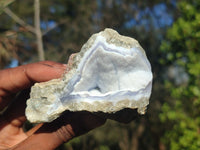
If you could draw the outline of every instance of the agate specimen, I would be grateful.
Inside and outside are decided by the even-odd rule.
[[[152,77],[151,66],[146,56],[145,52],[136,40],[132,38],[120,35],[115,31],[111,29],[105,29],[105,30],[97,34],[92,35],[90,39],[83,46],[80,52],[73,55],[68,63],[68,69],[61,79],[54,79],[50,81],[42,83],[36,83],[31,90],[30,98],[27,102],[26,115],[28,120],[33,123],[46,122],[50,122],[60,116],[63,111],[82,111],[97,112],[113,115],[122,110],[130,109],[136,110],[140,114],[144,114],[147,106],[149,103],[149,98],[151,94],[152,82]],[[121,119],[116,116],[115,116],[115,120]]]

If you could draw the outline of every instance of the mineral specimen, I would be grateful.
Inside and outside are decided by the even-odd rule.
[[[80,52],[72,56],[68,64],[69,71],[63,75],[63,77],[59,79],[54,79],[50,81],[42,83],[36,83],[31,90],[30,98],[27,102],[26,115],[28,120],[33,123],[44,122],[50,122],[60,116],[62,112],[67,110],[72,111],[84,111],[105,113],[111,115],[127,108],[132,109],[137,109],[139,114],[144,114],[147,106],[149,103],[149,98],[151,94],[152,82],[152,76],[151,67],[144,51],[137,41],[132,38],[120,35],[115,31],[111,29],[106,29],[98,34],[94,34],[83,46]]]

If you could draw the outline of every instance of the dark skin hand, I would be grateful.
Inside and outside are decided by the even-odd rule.
[[[49,61],[43,61],[45,62],[40,62],[21,66],[14,68],[2,70],[0,72],[0,112],[9,105],[8,109],[0,116],[0,150],[8,149],[17,150],[52,150],[54,149],[63,143],[68,141],[74,137],[81,135],[95,128],[104,124],[106,120],[87,112],[78,112],[74,113],[70,112],[66,112],[59,118],[50,123],[39,124],[27,132],[23,132],[23,126],[26,120],[25,113],[26,101],[30,92],[30,88],[34,83],[47,81],[54,78],[59,78],[67,68],[67,65],[65,65]]]

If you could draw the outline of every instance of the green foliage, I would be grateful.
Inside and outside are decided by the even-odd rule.
[[[171,48],[171,42],[167,41],[162,46],[162,51],[158,51],[161,42],[167,27],[158,28],[159,24],[158,20],[163,17],[152,11],[155,4],[162,3],[162,5],[166,6],[173,18],[179,13],[174,13],[176,9],[171,0],[166,1],[162,0],[143,1],[139,0],[69,0],[65,1],[61,0],[41,0],[41,26],[43,33],[43,37],[46,59],[66,63],[69,56],[72,53],[78,52],[82,46],[92,34],[109,27],[115,29],[121,34],[133,37],[133,38],[137,39],[145,50],[153,68],[154,77],[152,97],[147,113],[144,117],[140,116],[138,120],[134,121],[127,125],[123,125],[111,121],[106,123],[103,128],[95,129],[96,131],[75,139],[68,143],[61,146],[57,149],[75,149],[113,150],[147,149],[151,150],[158,149],[161,144],[160,139],[165,124],[161,125],[158,115],[161,109],[161,105],[165,99],[169,97],[169,94],[163,85],[161,77],[163,72],[166,68],[160,65],[159,61],[163,64],[170,63],[176,58],[182,58],[184,53],[177,51],[169,51]],[[15,54],[16,58],[21,64],[38,61],[35,40],[35,35],[31,33],[25,28],[16,23],[3,12],[0,17],[0,29],[4,29],[15,30],[17,36],[16,41],[13,46],[15,47]],[[34,17],[33,1],[18,0],[17,3],[13,3],[10,8],[14,13],[31,26],[34,26],[33,15]],[[126,24],[131,22],[133,18],[136,21],[134,25],[126,28]],[[173,90],[174,95],[177,95],[177,99],[180,97],[175,93],[177,93],[184,89]],[[169,116],[172,119],[176,117],[173,111]],[[166,57],[171,60],[168,63],[163,56],[168,56]],[[198,89],[194,88],[190,89],[194,91],[198,94]],[[191,69],[192,73],[197,74],[197,70]],[[13,55],[9,55],[8,60],[12,59]],[[171,87],[171,84],[166,82],[166,86]],[[144,13],[150,9],[152,13]],[[180,60],[179,64],[184,64],[184,61]],[[165,121],[167,117],[163,116],[163,120]],[[55,27],[51,28],[52,22]],[[194,104],[199,105],[199,101]],[[200,35],[197,31],[196,36]],[[5,62],[2,66],[6,66]]]
[[[200,14],[199,10],[200,6],[200,1],[191,1],[185,1],[179,2],[179,6],[180,16],[179,18],[168,31],[167,34],[166,40],[162,42],[160,49],[165,55],[160,61],[165,65],[167,64],[172,66],[176,65],[180,68],[183,68],[189,79],[186,84],[181,84],[178,86],[174,83],[166,80],[166,89],[170,89],[171,97],[162,107],[162,112],[160,116],[161,121],[167,126],[166,128],[165,135],[163,138],[163,142],[168,145],[170,150],[196,150],[200,149],[200,97],[200,48],[200,36],[199,38],[200,28],[199,24],[200,22]]]

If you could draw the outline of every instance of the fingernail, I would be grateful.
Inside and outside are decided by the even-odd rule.
[[[65,67],[69,66],[67,64],[63,64],[64,68]]]

